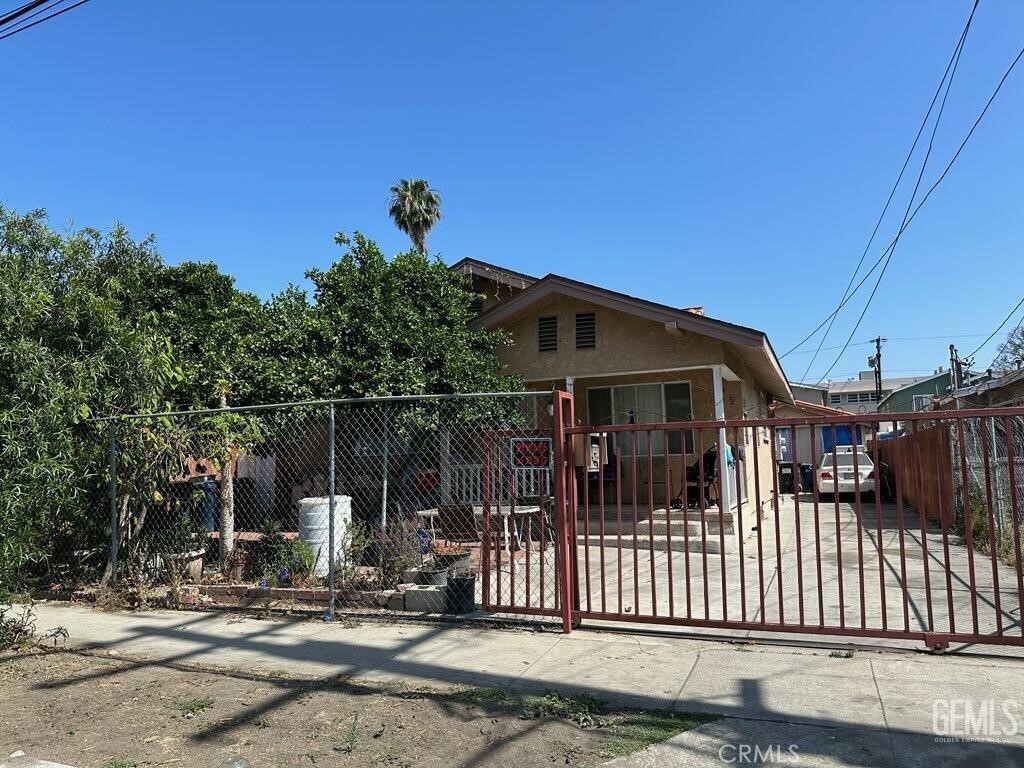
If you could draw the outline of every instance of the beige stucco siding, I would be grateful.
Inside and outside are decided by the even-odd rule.
[[[608,374],[614,372],[645,371],[668,368],[721,363],[724,356],[723,343],[710,338],[689,333],[676,336],[667,332],[662,324],[605,308],[569,297],[560,297],[504,327],[514,339],[511,346],[497,351],[511,371],[527,380],[554,379]],[[584,312],[595,312],[597,332],[596,349],[580,350],[575,349],[575,314]],[[537,323],[539,317],[552,315],[558,317],[558,352],[538,352]]]
[[[575,419],[577,424],[592,424],[588,408],[588,389],[631,384],[689,382],[693,420],[707,421],[716,419],[712,365],[726,365],[729,377],[723,381],[724,415],[729,421],[767,416],[766,394],[760,382],[729,344],[694,333],[671,334],[662,324],[569,297],[558,297],[503,327],[512,336],[512,344],[497,351],[510,370],[523,378],[530,389],[548,390],[565,388],[567,376],[573,378]],[[664,504],[667,496],[674,497],[680,493],[684,468],[697,460],[696,454],[661,456],[637,456],[635,465],[630,456],[622,455],[623,495],[629,497],[635,481],[639,499],[646,503],[648,491],[653,493],[653,501]],[[745,455],[743,482],[748,492],[744,511],[745,521],[754,519],[756,470],[762,503],[770,498],[772,470],[771,447],[764,439],[768,431],[745,428],[727,430],[726,440]],[[596,349],[580,350],[575,349],[575,314],[594,311],[596,322]],[[537,333],[538,317],[558,317],[558,348],[556,352],[539,352]],[[718,438],[717,429],[694,430],[694,454],[710,447]],[[671,478],[667,489],[665,483],[666,465]]]

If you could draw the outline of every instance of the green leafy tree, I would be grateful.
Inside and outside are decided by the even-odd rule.
[[[409,236],[415,249],[422,254],[426,254],[426,238],[432,228],[442,217],[440,197],[436,190],[431,189],[427,181],[422,179],[403,179],[391,188],[391,196],[389,202],[389,214],[398,228]]]
[[[319,395],[336,397],[431,394],[501,390],[514,385],[513,379],[503,374],[494,348],[509,342],[506,334],[470,327],[472,294],[466,290],[462,277],[451,272],[439,259],[432,259],[413,249],[387,260],[374,242],[357,232],[351,239],[339,232],[335,240],[347,250],[328,270],[310,270],[306,275],[314,284],[314,305],[307,320],[308,341],[301,360],[297,360],[305,378]]]
[[[151,313],[125,315],[124,309],[159,263],[151,238],[136,242],[118,225],[106,235],[88,228],[63,236],[50,229],[42,210],[22,215],[0,206],[0,495],[0,587],[21,585],[61,563],[71,568],[105,543],[106,511],[104,490],[107,456],[104,426],[91,420],[91,416],[150,410],[162,406],[164,391],[181,377],[168,341],[158,330],[158,319]]]
[[[175,266],[162,266],[148,274],[147,289],[141,297],[143,310],[159,314],[161,331],[167,334],[183,373],[167,395],[176,408],[241,405],[264,400],[266,393],[262,390],[261,357],[253,352],[259,348],[267,316],[264,306],[255,295],[237,290],[233,277],[223,274],[215,264],[187,261]],[[260,430],[258,419],[227,413],[206,419],[218,434],[201,447],[203,457],[217,462],[221,470],[220,501],[220,552],[223,565],[227,565],[234,547],[234,468],[243,447],[253,441]]]
[[[263,305],[255,295],[237,290],[233,277],[223,274],[214,263],[186,262],[173,266],[160,266],[146,274],[146,289],[139,298],[140,306],[128,309],[137,312],[156,312],[160,317],[160,331],[169,338],[181,368],[181,378],[167,395],[176,408],[208,407],[219,404],[224,397],[234,404],[247,403],[261,395],[253,390],[251,351],[263,331],[266,316]]]

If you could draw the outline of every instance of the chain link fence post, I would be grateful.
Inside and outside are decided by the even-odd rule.
[[[383,450],[381,498],[380,523],[380,528],[382,537],[387,528],[388,480],[389,480],[390,440],[390,433],[389,410],[388,406],[385,402],[382,408],[383,420]]]
[[[109,476],[108,481],[109,513],[111,530],[110,547],[111,545],[110,566],[111,583],[115,585],[117,581],[120,531],[117,506],[118,502],[117,453],[116,419],[111,419],[109,423],[108,438],[108,446]]]
[[[335,486],[335,406],[332,402],[329,407],[328,436],[328,481],[329,515],[328,533],[329,543],[328,550],[329,554],[328,571],[328,607],[327,620],[333,620],[335,615],[335,598],[336,540],[336,518],[335,511],[336,507]]]

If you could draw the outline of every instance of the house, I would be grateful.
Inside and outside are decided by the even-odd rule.
[[[1024,405],[1024,368],[1015,371],[1003,372],[989,372],[976,379],[969,385],[959,388],[943,397],[940,405],[944,408],[969,408],[1002,407]]]
[[[789,384],[795,399],[802,402],[822,406],[827,405],[828,395],[828,387],[815,384],[811,384],[790,381]]]
[[[896,413],[902,413],[929,409],[935,400],[949,392],[951,377],[950,372],[939,367],[932,376],[922,378],[894,390],[883,397],[877,405],[877,412]]]
[[[838,408],[848,413],[876,413],[878,404],[882,399],[895,390],[918,381],[924,377],[900,377],[883,379],[881,383],[881,398],[876,391],[873,369],[859,372],[858,377],[852,380],[828,382],[828,406]]]
[[[537,278],[472,259],[464,259],[451,267],[464,276],[481,296],[476,326],[507,331],[512,343],[496,351],[510,372],[522,377],[527,388],[541,390],[563,389],[573,394],[576,421],[594,426],[768,417],[770,402],[793,402],[794,397],[775,353],[764,332],[707,316],[701,307],[672,307],[554,274]],[[740,488],[735,488],[735,468],[723,473],[730,479],[722,491],[725,509],[746,497],[755,462],[763,474],[771,471],[771,452],[767,430],[752,439],[750,429],[741,436],[689,430],[672,435],[655,432],[650,445],[624,438],[606,445],[605,455],[623,472],[622,488],[653,488],[658,499],[664,498],[666,481],[673,497],[682,492],[679,463],[694,464],[700,451],[723,439],[729,443],[740,466]],[[634,456],[647,456],[649,448],[654,456],[668,455],[669,461],[629,461]],[[749,454],[758,450],[757,463]]]
[[[790,461],[817,466],[822,455],[828,452],[836,445],[852,445],[853,426],[840,424],[827,426],[795,426],[795,440],[793,434],[793,428],[781,427],[776,430],[777,443],[776,456],[779,461]],[[778,402],[773,405],[772,416],[782,419],[797,419],[811,417],[846,415],[845,411],[813,402],[797,399],[792,403]]]

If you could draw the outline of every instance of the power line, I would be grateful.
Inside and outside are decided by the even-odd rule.
[[[9,12],[0,17],[0,27],[20,17],[46,3],[51,0],[33,0],[24,5]]]
[[[29,24],[25,24],[5,33],[0,36],[0,40],[2,40],[29,29],[50,19],[54,18],[70,11],[90,1],[88,0],[77,0],[79,1],[60,10],[56,11]],[[55,5],[50,8],[56,7],[56,3]]]
[[[824,327],[830,317],[834,316],[850,301],[876,268],[882,263],[889,251],[897,242],[904,231],[918,215],[956,162],[987,113],[999,91],[1017,66],[1024,52],[1022,47],[992,92],[967,134],[956,149],[946,166],[928,189],[921,201],[914,209],[889,246],[864,274],[851,293],[849,297],[821,321],[815,329],[794,346],[782,353],[779,357],[784,357],[800,347]]]
[[[875,296],[895,252],[896,246],[904,230],[918,192],[932,152],[935,137],[942,118],[948,97],[962,54],[967,35],[979,0],[975,2],[960,39],[949,76],[932,129],[927,148],[910,198],[907,204],[900,230],[893,242],[885,261],[865,304],[841,351],[819,380],[819,382],[825,379],[838,363],[863,320]]]
[[[1020,300],[992,333],[976,348],[965,357],[971,358],[987,344],[1005,325],[1021,306],[1024,305],[1024,296]],[[1024,317],[1022,317],[1022,321],[1024,321]],[[1020,323],[1018,323],[1019,328]]]
[[[888,195],[887,199],[870,235],[868,241],[848,282],[840,301],[845,301],[849,295],[851,287],[872,245],[917,146],[948,76],[961,51],[979,1],[975,0],[974,4],[954,51],[951,55],[942,76],[897,177]],[[832,316],[824,333],[802,377],[806,378],[831,330],[838,315],[838,312]]]
[[[977,333],[975,334],[952,334],[923,336],[901,337],[887,337],[887,342],[923,341],[926,340],[945,340],[959,338],[980,338],[986,335],[985,333]],[[861,342],[853,342],[848,346],[869,346],[875,343],[872,341],[865,341]],[[818,351],[828,351],[841,349],[844,345],[836,345],[828,347],[823,347]],[[796,350],[792,354],[811,354],[812,350]]]

